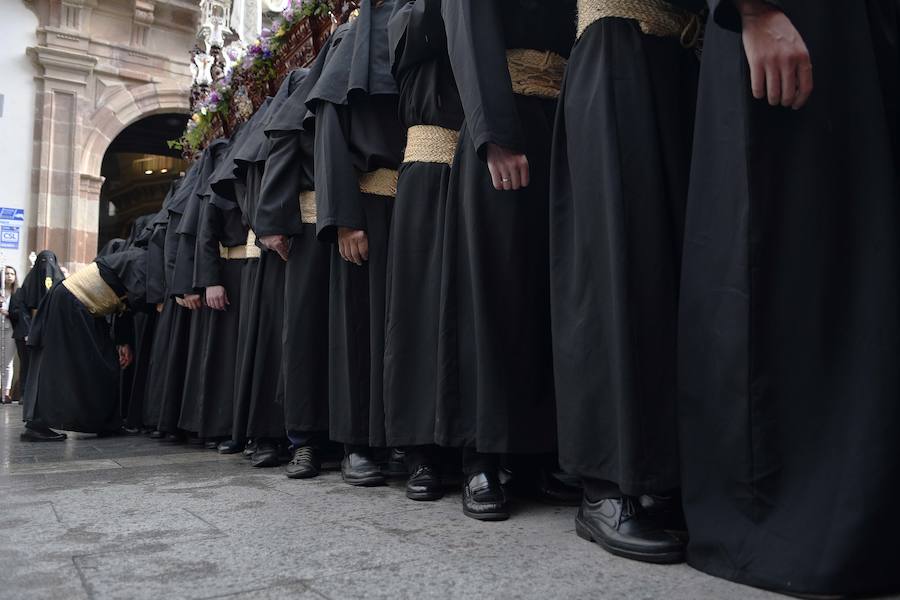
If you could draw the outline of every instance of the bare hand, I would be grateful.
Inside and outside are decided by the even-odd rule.
[[[338,241],[339,251],[342,258],[359,266],[362,266],[363,262],[367,261],[369,257],[368,239],[365,231],[342,227],[338,227]]]
[[[196,310],[202,307],[202,302],[201,298],[199,294],[190,294],[184,296],[182,305],[186,308],[190,310]]]
[[[527,187],[530,182],[530,172],[528,160],[526,156],[505,148],[490,142],[487,146],[487,161],[493,184],[496,190],[512,191]]]
[[[259,240],[267,249],[275,252],[287,263],[289,255],[288,241],[286,236],[282,235],[272,235],[259,238]]]
[[[224,311],[230,303],[225,288],[220,285],[206,288],[206,303],[211,309],[219,311]]]
[[[741,14],[743,30],[742,38],[749,65],[753,97],[759,99],[768,98],[769,105],[789,107],[798,110],[806,104],[813,89],[813,76],[810,55],[805,42],[788,17],[780,10],[759,0],[734,0]]]
[[[118,353],[119,363],[120,369],[125,369],[133,363],[133,355],[131,347],[128,345],[121,345],[117,347]]]

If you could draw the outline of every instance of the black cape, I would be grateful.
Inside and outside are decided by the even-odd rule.
[[[685,509],[690,531],[689,563],[705,572],[749,584],[795,594],[873,595],[900,591],[900,556],[893,537],[900,529],[900,516],[895,505],[900,454],[896,425],[900,420],[900,204],[896,147],[898,49],[898,2],[839,0],[784,0],[780,1],[807,44],[815,70],[815,88],[807,106],[795,112],[752,99],[742,43],[731,4],[711,2],[716,20],[708,26],[700,82],[692,177],[687,210],[680,324],[681,361],[679,375]]]

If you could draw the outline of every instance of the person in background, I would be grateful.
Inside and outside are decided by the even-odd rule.
[[[9,311],[11,300],[18,287],[17,272],[12,266],[6,266],[4,270],[2,291],[0,290],[0,334],[0,377],[2,377],[2,397],[0,403],[7,404],[12,402],[10,395],[14,376],[14,360],[15,356],[14,327]]]

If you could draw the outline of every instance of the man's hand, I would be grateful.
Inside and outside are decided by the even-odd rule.
[[[130,345],[121,345],[117,346],[119,362],[120,369],[124,369],[131,365],[133,361],[133,354]]]
[[[196,310],[202,307],[202,300],[200,294],[190,294],[184,296],[182,306],[190,310]]]
[[[813,89],[813,76],[810,55],[805,42],[788,17],[780,10],[759,0],[735,0],[735,4],[741,14],[743,31],[742,35],[744,48],[748,59],[753,97],[759,99],[768,98],[769,105],[789,107],[797,111],[805,105]]]
[[[527,187],[530,182],[530,173],[528,159],[524,154],[520,154],[490,142],[487,146],[487,161],[493,184],[496,190],[512,191]]]
[[[230,303],[225,288],[220,285],[206,288],[206,303],[211,309],[219,311],[224,311]]]
[[[276,252],[281,257],[283,261],[288,262],[289,250],[287,237],[283,235],[271,235],[259,238],[259,241],[269,250]]]
[[[341,257],[345,260],[360,266],[369,259],[368,239],[365,231],[342,227],[338,227],[338,246]]]

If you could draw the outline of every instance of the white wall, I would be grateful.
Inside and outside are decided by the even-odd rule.
[[[25,208],[25,220],[20,231],[19,250],[0,248],[0,264],[11,264],[17,268],[21,280],[27,264],[28,224],[34,222],[31,204],[32,163],[35,116],[35,70],[26,54],[26,48],[36,45],[35,32],[38,26],[38,17],[20,0],[0,0],[0,81],[0,92],[3,96],[3,110],[0,119],[0,207]]]

